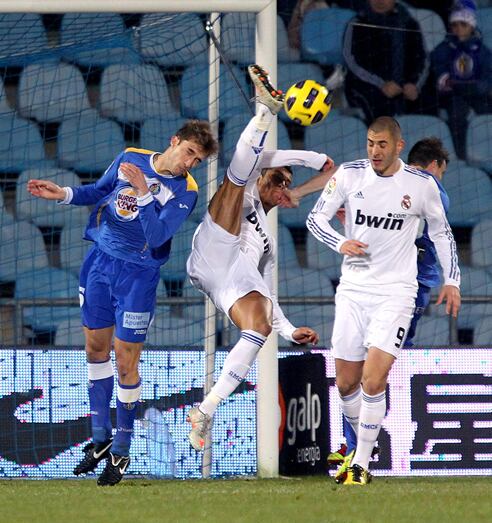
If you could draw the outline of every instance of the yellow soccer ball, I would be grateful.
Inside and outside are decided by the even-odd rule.
[[[313,80],[304,80],[298,82],[290,87],[285,95],[284,108],[286,113],[291,120],[303,126],[308,126],[316,124],[322,121],[330,112],[333,95],[326,87]]]

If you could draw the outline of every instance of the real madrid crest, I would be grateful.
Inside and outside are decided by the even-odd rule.
[[[404,195],[401,202],[401,207],[405,210],[409,210],[411,207],[411,197],[408,195]]]
[[[336,187],[336,180],[335,176],[332,176],[328,182],[326,186],[324,191],[326,195],[331,195],[334,191]]]

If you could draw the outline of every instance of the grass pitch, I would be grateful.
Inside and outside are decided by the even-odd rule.
[[[33,481],[14,480],[0,482],[0,522],[4,523],[106,523],[160,523],[164,522],[225,523],[251,522],[266,523],[319,523],[480,523],[492,522],[492,478],[376,478],[370,485],[363,487],[336,486],[331,478],[324,477],[262,480],[252,479],[162,481],[126,479],[116,487],[97,487],[95,480]]]

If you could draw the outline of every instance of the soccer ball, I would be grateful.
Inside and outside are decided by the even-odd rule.
[[[285,96],[284,107],[286,113],[291,120],[303,126],[309,126],[320,122],[330,113],[332,98],[332,93],[324,86],[313,80],[303,80],[291,86],[288,90]]]

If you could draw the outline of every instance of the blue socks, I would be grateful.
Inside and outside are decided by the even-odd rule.
[[[110,416],[110,404],[113,392],[114,382],[113,368],[110,360],[98,363],[88,363],[88,391],[90,407],[93,441],[95,444],[104,442],[112,437],[112,428]]]
[[[117,396],[117,430],[112,445],[111,452],[120,456],[128,456],[131,443],[131,439],[133,434],[133,429],[137,411],[137,401],[139,400],[141,391],[141,381],[139,380],[137,384],[131,385],[123,385],[118,381]]]

